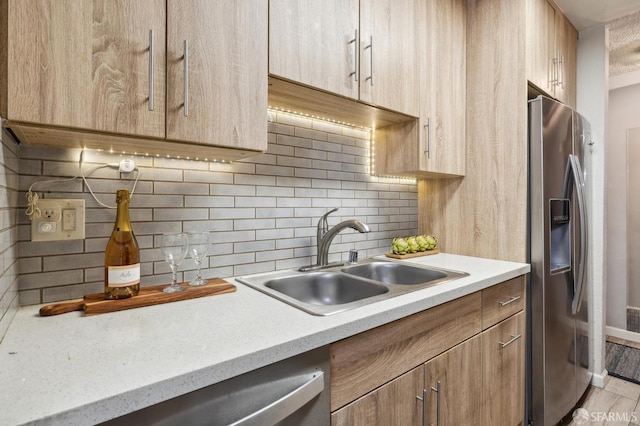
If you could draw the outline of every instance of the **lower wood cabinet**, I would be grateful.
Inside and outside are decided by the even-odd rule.
[[[481,334],[482,340],[482,363],[484,396],[482,403],[482,425],[510,426],[523,424],[525,376],[524,372],[525,346],[525,312],[521,312],[499,323]]]
[[[422,408],[427,420],[420,424],[431,424],[443,426],[448,425],[452,426],[477,424],[477,419],[480,418],[482,403],[482,371],[478,364],[481,356],[481,335],[476,336],[460,344],[429,361],[425,365],[425,380],[422,398],[426,398],[426,406]]]
[[[509,302],[509,309],[500,317],[494,311],[500,300],[524,302],[524,276],[497,285],[335,343],[331,347],[332,391],[332,426],[405,425],[463,425],[510,426],[524,424],[525,317],[524,303]],[[478,326],[479,315],[496,322],[484,328]]]
[[[410,371],[362,397],[332,414],[331,419],[331,426],[359,426],[382,425],[422,425],[422,404],[415,396],[422,395],[424,386],[424,368],[420,366]]]

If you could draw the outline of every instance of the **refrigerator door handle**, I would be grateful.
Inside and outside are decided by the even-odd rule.
[[[586,261],[588,242],[588,230],[586,198],[584,190],[585,185],[581,167],[577,156],[570,154],[565,175],[565,198],[571,198],[572,191],[574,184],[577,190],[576,195],[580,219],[580,248],[577,272],[577,276],[574,279],[574,297],[572,303],[572,313],[575,315],[580,309],[583,297],[585,286],[586,269],[587,267]]]

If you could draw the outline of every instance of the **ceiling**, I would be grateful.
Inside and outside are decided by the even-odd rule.
[[[609,43],[610,51],[609,58],[610,66],[609,73],[611,77],[631,72],[640,71],[640,0],[555,0],[558,5],[577,29],[579,31],[595,26],[606,24],[609,30]]]

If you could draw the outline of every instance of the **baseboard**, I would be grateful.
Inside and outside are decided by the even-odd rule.
[[[593,373],[591,380],[591,385],[592,385],[599,388],[604,388],[605,384],[606,377],[608,376],[608,372],[605,368],[601,374],[599,374]]]
[[[636,342],[640,342],[640,333],[638,333],[610,326],[606,326],[606,335]]]

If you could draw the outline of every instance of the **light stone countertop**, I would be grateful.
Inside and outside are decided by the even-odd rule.
[[[404,261],[470,273],[467,277],[326,317],[313,316],[235,281],[237,292],[93,316],[76,312],[50,317],[40,317],[37,312],[41,306],[27,306],[19,310],[0,345],[0,425],[33,424],[85,425],[98,423],[180,395],[350,336],[474,292],[531,271],[528,264],[492,260],[441,253]]]

